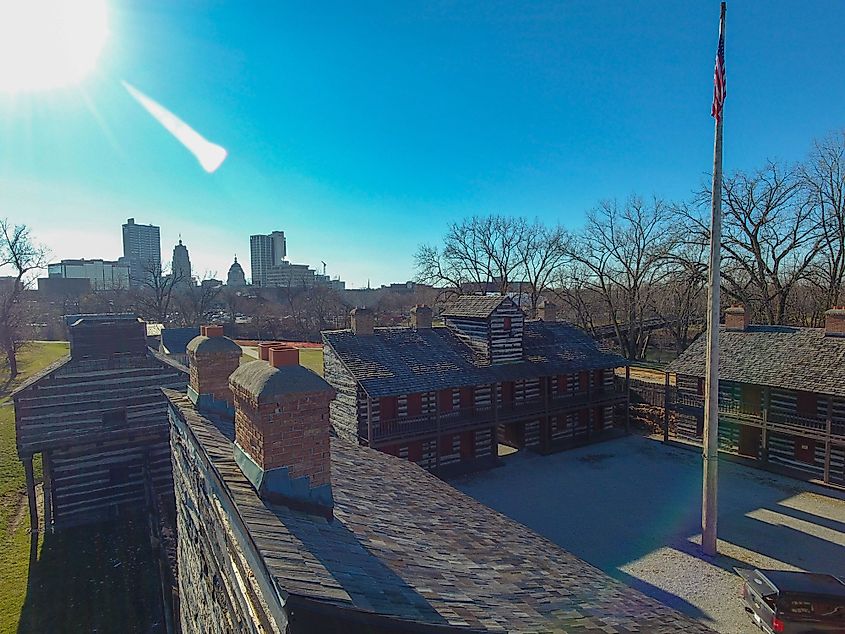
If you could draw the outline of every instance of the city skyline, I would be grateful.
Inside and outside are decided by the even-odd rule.
[[[225,4],[201,13],[196,7],[109,1],[109,36],[95,72],[78,86],[44,92],[0,95],[0,215],[26,222],[56,260],[83,257],[115,259],[121,254],[117,225],[132,216],[162,227],[162,245],[169,249],[182,233],[198,272],[224,276],[235,255],[247,262],[250,236],[281,225],[293,237],[289,258],[342,277],[355,287],[413,278],[413,253],[420,242],[437,242],[449,223],[476,212],[524,215],[579,228],[587,211],[603,198],[623,199],[633,192],[675,199],[687,197],[710,169],[713,18],[719,4],[652,6],[636,11],[609,3],[463,5],[372,5],[365,11],[339,4],[309,11],[266,4],[257,12]],[[725,153],[725,170],[754,170],[768,159],[796,160],[807,154],[813,139],[843,128],[839,113],[825,104],[842,103],[845,94],[835,42],[845,9],[838,3],[815,2],[798,12],[789,3],[734,3],[731,7]],[[230,151],[228,160],[210,175],[124,92],[121,79],[132,82]],[[786,76],[791,89],[777,90]]]

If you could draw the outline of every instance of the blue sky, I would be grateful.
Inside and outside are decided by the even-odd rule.
[[[681,199],[699,184],[712,163],[712,74],[718,23],[719,2],[328,2],[322,3],[109,1],[111,34],[95,73],[78,86],[47,92],[0,96],[0,214],[29,224],[55,257],[118,257],[121,251],[120,226],[127,217],[162,226],[162,252],[167,260],[180,232],[196,269],[224,276],[235,252],[247,264],[249,234],[285,230],[290,260],[321,266],[357,286],[407,280],[413,275],[413,254],[419,242],[436,242],[450,222],[475,213],[520,214],[579,228],[588,209],[604,198],[623,198],[634,192]],[[795,160],[804,156],[813,139],[845,127],[845,60],[841,48],[845,4],[834,0],[797,3],[729,1],[726,48],[728,87],[725,120],[725,169],[753,168],[768,158]],[[126,79],[230,152],[219,171],[208,175],[121,87]]]

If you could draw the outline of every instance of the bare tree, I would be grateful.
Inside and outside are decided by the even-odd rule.
[[[523,271],[522,253],[528,225],[524,219],[497,215],[477,216],[450,225],[444,238],[442,248],[421,244],[415,256],[418,281],[440,287],[445,286],[459,293],[476,292],[492,292],[507,293],[511,282],[519,277]]]
[[[809,194],[814,213],[814,218],[819,228],[821,238],[817,257],[809,272],[809,279],[822,293],[818,300],[813,321],[817,323],[822,320],[824,310],[843,303],[843,284],[845,280],[845,131],[815,143],[808,160],[800,169],[802,179]]]
[[[723,289],[730,298],[752,308],[769,324],[783,324],[791,295],[797,284],[806,277],[822,241],[812,202],[797,169],[769,162],[765,167],[752,174],[738,172],[725,178],[723,183],[722,270]],[[705,187],[696,196],[693,204],[679,206],[680,220],[686,227],[690,244],[706,244],[709,240],[709,188]]]
[[[212,284],[207,282],[214,279],[213,274],[207,272],[199,285],[181,283],[176,286],[173,302],[179,313],[179,320],[182,326],[199,326],[207,319],[217,303],[223,289],[222,284]]]
[[[567,231],[559,225],[552,227],[548,227],[536,220],[533,224],[526,226],[524,232],[524,239],[518,243],[519,257],[523,278],[528,284],[528,295],[532,317],[536,315],[539,302],[544,293],[550,290],[553,281],[563,266],[569,259],[571,237]]]
[[[585,275],[584,287],[595,292],[602,300],[607,310],[608,320],[613,327],[622,352],[629,359],[642,358],[648,345],[648,330],[644,327],[646,319],[653,316],[653,293],[671,272],[670,255],[677,242],[670,223],[670,208],[656,197],[648,205],[639,197],[631,196],[622,207],[615,201],[605,201],[588,213],[587,223],[581,235],[573,243],[569,253]]]
[[[135,302],[139,311],[144,317],[160,323],[167,323],[174,291],[182,281],[182,276],[180,272],[172,274],[158,262],[151,261],[144,265],[142,285],[135,294]]]
[[[31,285],[36,272],[46,266],[47,251],[44,247],[35,243],[27,226],[22,224],[14,225],[4,218],[0,223],[0,269],[8,270],[11,274],[0,289],[0,343],[3,347],[9,368],[11,379],[18,375],[17,354],[21,341],[21,336],[30,320],[21,300],[24,293]]]

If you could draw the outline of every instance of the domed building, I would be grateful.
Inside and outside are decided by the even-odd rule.
[[[238,262],[236,255],[233,263],[230,267],[227,277],[227,285],[238,287],[246,286],[245,274],[241,266]]]

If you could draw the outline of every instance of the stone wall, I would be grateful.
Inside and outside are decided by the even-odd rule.
[[[284,629],[273,616],[265,601],[253,568],[247,563],[255,554],[251,543],[244,533],[234,505],[216,474],[209,467],[203,450],[186,424],[171,410],[171,441],[177,524],[180,609],[182,634],[281,633]]]

